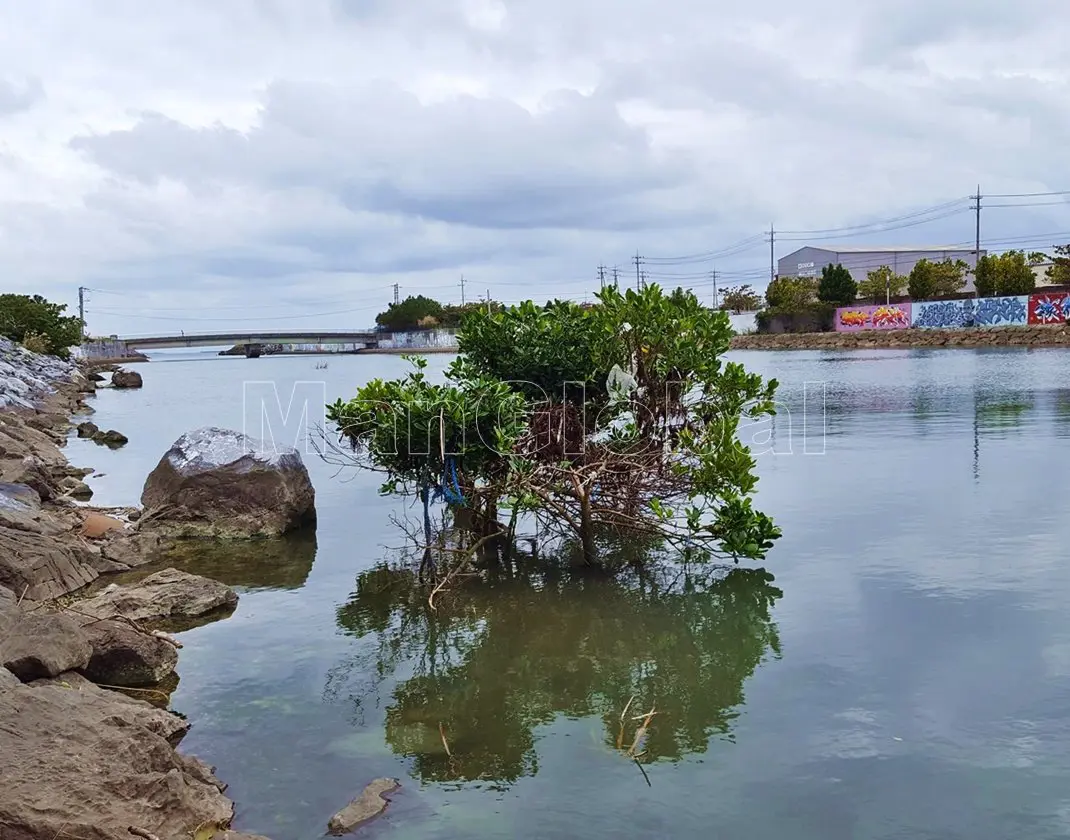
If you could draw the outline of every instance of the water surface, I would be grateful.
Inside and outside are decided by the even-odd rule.
[[[290,548],[186,558],[189,567],[236,585],[242,598],[233,617],[182,634],[181,680],[173,704],[195,723],[182,748],[216,765],[238,805],[237,827],[281,840],[320,838],[328,818],[375,776],[400,777],[403,791],[367,835],[385,838],[745,838],[752,840],[1070,837],[1070,635],[1067,498],[1070,494],[1070,351],[1012,350],[737,353],[732,356],[781,381],[781,414],[746,431],[759,455],[759,503],[785,531],[764,568],[604,580],[539,566],[481,586],[434,612],[381,564],[403,540],[389,519],[406,508],[375,493],[379,481],[306,457],[317,491],[319,522],[314,541],[298,540]],[[406,362],[391,356],[337,357],[319,371],[314,358],[213,358],[177,355],[141,366],[143,391],[101,391],[94,422],[127,433],[132,442],[117,452],[72,440],[70,459],[97,467],[94,503],[134,504],[149,470],[178,435],[205,424],[261,431],[257,405],[267,382],[276,384],[284,406],[292,391],[348,397],[362,381],[403,372]],[[640,766],[626,755],[638,723],[619,723],[630,700],[629,718],[655,708]],[[267,418],[278,440],[300,425],[293,413],[288,424]],[[449,359],[430,357],[436,371]]]

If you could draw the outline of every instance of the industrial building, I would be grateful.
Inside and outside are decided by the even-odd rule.
[[[869,272],[886,265],[900,275],[909,274],[914,265],[923,259],[938,262],[945,260],[962,260],[968,264],[970,271],[965,277],[964,291],[974,291],[974,281],[972,270],[975,264],[975,249],[949,246],[927,247],[906,247],[806,246],[780,258],[778,262],[778,276],[808,276],[819,277],[824,266],[839,264],[848,269],[856,281],[864,280]],[[979,253],[982,258],[988,253],[982,248]]]

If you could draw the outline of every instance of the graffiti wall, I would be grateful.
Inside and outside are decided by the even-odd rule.
[[[994,297],[945,301],[924,301],[877,306],[863,306],[843,307],[836,310],[836,331],[854,331],[878,329],[899,329],[909,327],[928,329],[1061,324],[1070,323],[1070,291],[1037,292],[1027,296]]]
[[[837,331],[849,332],[878,329],[901,329],[911,326],[911,303],[901,303],[888,305],[843,307],[836,310],[835,326]]]
[[[1048,324],[1065,323],[1070,319],[1070,293],[1064,292],[1055,292],[1030,295],[1028,307],[1028,323],[1040,325]]]
[[[943,301],[915,302],[912,308],[912,326],[916,328],[959,328],[975,326],[1005,326],[1026,324],[1030,300],[1028,296],[1017,296]]]
[[[912,305],[912,326],[916,328],[951,328],[967,326],[967,312],[963,301],[931,301],[917,302]]]

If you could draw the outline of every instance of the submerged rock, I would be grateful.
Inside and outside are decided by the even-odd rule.
[[[176,536],[242,537],[277,536],[315,520],[315,493],[300,454],[292,448],[276,446],[229,430],[204,428],[179,437],[147,479],[140,499],[146,511],[143,526],[150,520],[153,528],[161,528]]]
[[[125,389],[132,388],[141,388],[143,384],[142,378],[139,372],[120,369],[112,374],[111,381],[112,387]]]
[[[162,838],[190,837],[202,825],[230,825],[234,806],[221,792],[222,785],[202,761],[176,753],[173,746],[188,727],[179,717],[146,704],[96,687],[74,675],[64,674],[57,679],[0,692],[0,754],[3,758],[4,783],[0,785],[0,821],[5,839],[76,837],[85,840],[110,840],[132,837],[127,830],[132,826]]]
[[[91,598],[78,602],[77,607],[80,612],[100,618],[119,616],[138,622],[155,623],[169,620],[197,618],[223,609],[235,607],[239,596],[230,587],[211,579],[190,574],[174,569],[166,569],[147,577],[139,583],[111,588]]]
[[[333,835],[339,835],[351,832],[362,824],[377,816],[385,810],[389,802],[384,795],[400,788],[400,781],[392,778],[379,778],[372,781],[363,791],[360,796],[331,818],[328,823],[328,832]]]
[[[82,669],[88,664],[93,650],[86,634],[78,624],[68,616],[57,614],[22,614],[11,617],[9,613],[0,641],[0,664],[24,682],[57,675],[66,671]]]
[[[122,433],[115,430],[110,430],[102,432],[99,431],[92,436],[93,441],[107,446],[114,447],[125,445],[129,439]]]

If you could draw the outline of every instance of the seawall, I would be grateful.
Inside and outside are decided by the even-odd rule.
[[[897,348],[1053,347],[1070,347],[1070,325],[1033,326],[950,329],[919,329],[915,328],[842,332],[760,334],[737,335],[732,339],[732,350],[831,350]]]

